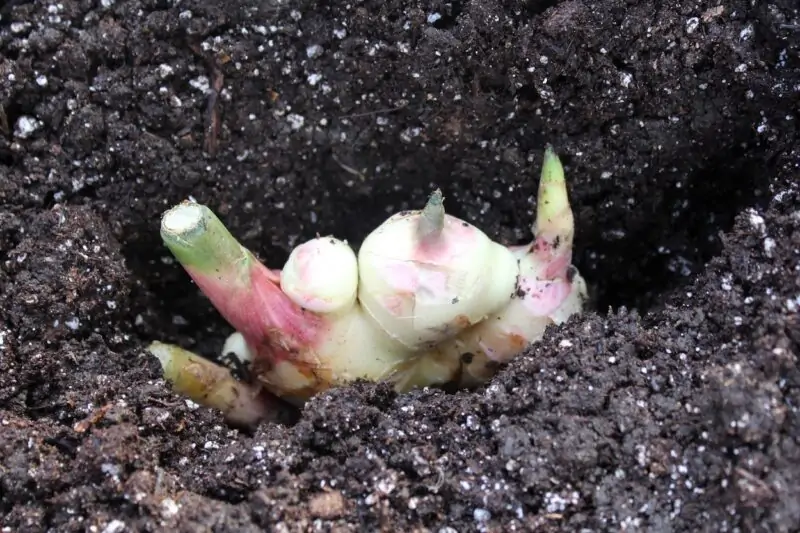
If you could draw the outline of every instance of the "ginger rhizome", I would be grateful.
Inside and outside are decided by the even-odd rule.
[[[236,240],[208,207],[187,201],[165,212],[160,229],[163,241],[206,296],[236,331],[226,342],[223,350],[248,366],[252,382],[238,386],[219,372],[203,390],[216,386],[222,393],[200,397],[184,372],[176,387],[199,402],[223,410],[231,420],[266,418],[270,400],[254,391],[262,390],[298,406],[318,392],[359,379],[392,381],[398,391],[450,383],[467,386],[483,383],[503,364],[541,338],[548,324],[560,324],[582,309],[586,295],[586,283],[571,264],[574,228],[563,168],[555,152],[546,148],[531,244],[509,247],[494,242],[478,228],[446,213],[441,192],[435,190],[422,210],[394,214],[365,238],[357,253],[345,242],[333,237],[318,237],[295,248],[281,271],[270,270]],[[188,356],[182,351],[157,343],[150,348],[161,360],[167,378],[178,373]]]

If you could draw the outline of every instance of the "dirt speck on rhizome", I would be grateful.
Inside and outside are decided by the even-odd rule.
[[[0,525],[1,532],[248,531],[657,531],[795,531],[800,520],[800,318],[800,133],[800,14],[796,1],[517,0],[409,1],[15,0],[0,7]],[[477,391],[426,390],[398,396],[384,385],[354,385],[315,397],[294,426],[264,424],[251,434],[232,430],[216,412],[197,408],[171,392],[144,346],[158,338],[210,355],[216,353],[230,330],[162,246],[157,231],[162,211],[189,196],[212,207],[243,243],[276,268],[295,244],[328,232],[356,243],[391,212],[420,205],[435,186],[443,188],[449,210],[505,243],[522,243],[529,235],[542,149],[552,142],[565,163],[576,217],[576,264],[591,283],[594,309],[558,328]]]

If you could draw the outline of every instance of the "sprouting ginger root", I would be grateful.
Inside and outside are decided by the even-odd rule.
[[[226,342],[224,350],[248,365],[255,382],[239,386],[216,373],[223,390],[246,394],[252,401],[243,403],[224,394],[200,396],[196,391],[205,390],[180,375],[181,364],[198,364],[183,352],[156,342],[149,348],[161,361],[168,379],[172,376],[177,389],[201,403],[224,411],[229,418],[263,419],[270,407],[251,387],[257,387],[298,406],[318,392],[359,379],[392,381],[398,391],[453,382],[465,387],[488,381],[500,366],[540,339],[548,325],[561,323],[582,310],[587,295],[585,281],[571,264],[574,226],[562,165],[551,147],[547,147],[540,183],[533,241],[529,245],[509,247],[498,244],[473,225],[445,213],[441,192],[434,192],[423,210],[395,214],[367,236],[356,254],[347,243],[332,237],[318,237],[295,248],[281,272],[270,270],[236,240],[208,207],[187,201],[169,210],[162,219],[161,236],[169,249],[225,319],[237,330]]]

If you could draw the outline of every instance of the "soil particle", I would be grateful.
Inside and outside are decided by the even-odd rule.
[[[796,364],[800,347],[800,203],[797,99],[800,85],[800,15],[794,2],[519,1],[407,2],[212,2],[208,1],[6,2],[0,10],[0,522],[1,531],[435,531],[794,531],[800,520],[800,375]],[[158,241],[160,213],[189,196],[212,206],[236,236],[271,266],[279,268],[293,246],[318,234],[334,234],[356,245],[390,213],[422,206],[432,190],[442,188],[448,209],[506,244],[528,240],[544,144],[553,143],[564,160],[576,217],[575,264],[592,285],[593,310],[556,329],[476,391],[424,390],[398,396],[384,385],[359,384],[321,394],[308,403],[294,426],[266,424],[247,434],[225,426],[220,416],[173,394],[160,378],[159,364],[143,348],[156,338],[210,355],[218,352],[229,329]]]

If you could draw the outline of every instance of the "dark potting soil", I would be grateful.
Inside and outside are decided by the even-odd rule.
[[[796,531],[800,522],[800,318],[800,133],[800,15],[796,1],[567,0],[365,1],[60,0],[4,2],[0,26],[0,531],[138,531]],[[219,414],[193,405],[170,391],[144,347],[155,338],[214,355],[230,330],[169,255],[157,236],[161,212],[189,196],[214,208],[238,237],[272,267],[280,267],[292,246],[319,233],[359,241],[391,212],[421,205],[434,186],[444,189],[447,208],[506,244],[528,240],[544,144],[553,143],[566,164],[577,227],[575,262],[592,285],[593,309],[558,328],[478,391],[421,391],[399,396],[383,385],[359,384],[317,396],[294,426],[266,424],[249,434],[226,427]]]

